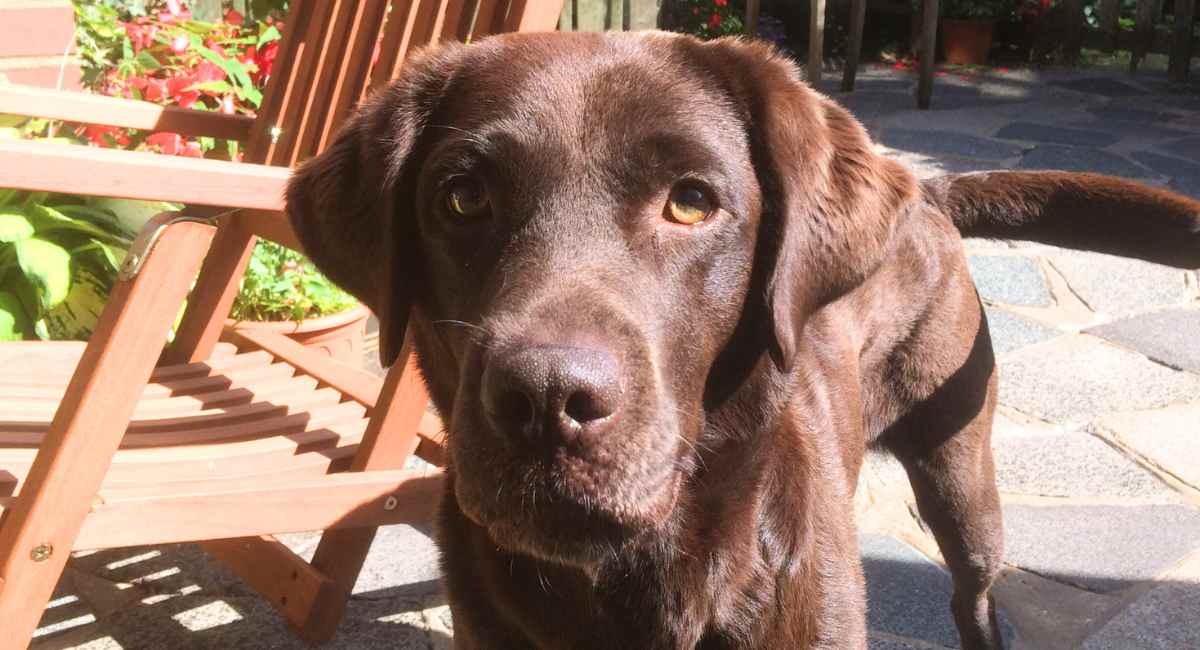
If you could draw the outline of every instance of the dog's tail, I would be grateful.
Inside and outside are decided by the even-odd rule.
[[[1097,174],[1048,171],[991,171],[942,176],[923,181],[924,194],[947,214],[963,235],[994,238],[1025,239],[1072,248],[1110,253],[1188,269],[1200,268],[1200,202],[1172,192],[1126,180]]]

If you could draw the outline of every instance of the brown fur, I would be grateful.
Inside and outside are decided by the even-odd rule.
[[[1000,646],[988,591],[1002,557],[1001,521],[989,443],[996,375],[986,324],[965,263],[956,226],[975,233],[1037,237],[1193,266],[1200,246],[1200,203],[1138,185],[1085,175],[966,175],[919,184],[905,168],[874,153],[866,133],[848,112],[803,84],[794,65],[759,43],[653,34],[516,35],[435,50],[411,64],[401,80],[360,109],[328,151],[301,167],[288,189],[289,213],[305,247],[320,267],[371,306],[381,318],[387,362],[393,359],[408,322],[430,393],[448,429],[449,468],[438,533],[459,648],[863,648],[866,644],[863,585],[851,500],[865,449],[887,449],[901,460],[954,578],[953,610],[966,648]],[[670,188],[682,177],[707,186],[720,210],[698,225],[684,226],[662,218]],[[444,184],[460,174],[482,181],[493,206],[490,215],[473,221],[448,212]]]

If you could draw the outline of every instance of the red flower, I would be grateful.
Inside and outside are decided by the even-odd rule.
[[[714,4],[719,7],[724,7],[728,5],[728,0],[714,0]]]
[[[219,81],[225,79],[225,72],[217,65],[208,60],[204,60],[199,63],[195,69],[195,82],[202,83],[212,81]]]
[[[178,154],[187,157],[199,158],[203,157],[203,152],[199,141],[187,141],[183,149]]]
[[[264,78],[270,75],[279,47],[278,41],[273,41],[263,46],[255,55],[255,63],[258,67],[257,78]]]
[[[130,140],[128,135],[124,130],[117,127],[104,125],[85,125],[76,130],[76,134],[84,136],[88,141],[97,146],[102,147],[124,146],[128,144]]]
[[[228,24],[240,26],[244,24],[244,17],[237,11],[231,8],[226,13],[224,17],[224,22]]]
[[[191,89],[197,81],[194,77],[186,76],[175,77],[167,81],[167,92],[175,103],[183,108],[189,108],[201,97],[199,92]]]
[[[184,147],[182,138],[178,133],[168,132],[157,132],[146,138],[146,144],[154,148],[157,148],[161,153],[169,155],[178,155],[183,151]]]
[[[713,29],[720,27],[723,21],[722,17],[718,13],[713,13],[710,17],[708,21],[708,26]]]

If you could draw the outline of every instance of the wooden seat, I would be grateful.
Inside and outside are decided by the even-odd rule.
[[[245,163],[181,158],[33,141],[0,140],[1,183],[19,189],[185,202],[181,212],[156,215],[135,240],[90,342],[0,342],[0,539],[0,648],[25,648],[72,550],[197,540],[278,608],[304,639],[331,639],[378,525],[427,521],[443,490],[438,468],[404,469],[411,454],[441,465],[440,422],[425,409],[428,402],[407,340],[396,363],[382,379],[334,361],[275,333],[228,333],[222,328],[258,236],[300,247],[281,209],[289,168],[322,150],[358,100],[396,76],[413,49],[447,38],[468,41],[496,32],[555,28],[562,2],[540,0],[292,0],[276,64],[256,119],[154,106],[148,103],[10,86],[0,87],[0,112],[235,139],[245,142]],[[311,564],[272,538],[271,533],[325,530]],[[186,298],[187,310],[169,347],[166,338]]]

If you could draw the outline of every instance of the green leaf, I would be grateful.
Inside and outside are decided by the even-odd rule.
[[[40,238],[30,238],[15,243],[14,247],[20,269],[37,293],[38,305],[41,313],[52,309],[65,299],[70,288],[71,280],[71,261],[69,252],[57,244]]]
[[[167,202],[95,197],[87,199],[89,206],[112,213],[125,232],[131,234],[135,234],[154,216],[160,213],[180,210],[183,205]]]
[[[18,190],[0,188],[0,206],[5,206],[18,201],[20,193]]]
[[[24,340],[32,329],[32,323],[21,302],[17,296],[7,291],[0,291],[0,341]]]
[[[144,69],[152,71],[157,70],[162,67],[160,62],[147,50],[144,49],[138,53],[136,60]]]
[[[9,211],[0,211],[0,242],[14,242],[31,237],[35,231],[33,226],[25,215],[21,212]]]
[[[282,34],[278,30],[275,25],[269,25],[265,30],[260,33],[256,43],[256,47],[261,47],[265,44],[282,38]]]
[[[191,89],[199,91],[220,94],[230,93],[235,91],[234,86],[225,81],[215,80],[191,85]]]
[[[49,206],[43,205],[35,205],[26,209],[38,234],[54,232],[72,232],[96,238],[100,240],[115,243],[128,244],[128,238],[114,234],[88,221],[80,219],[74,219]]]

